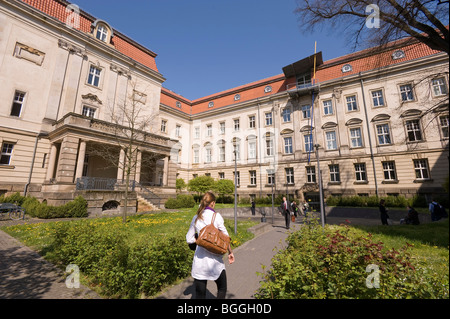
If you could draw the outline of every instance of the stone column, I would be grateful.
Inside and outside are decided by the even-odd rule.
[[[123,149],[121,149],[120,152],[118,165],[117,174],[117,180],[122,180],[124,176],[123,177],[124,170],[125,152],[125,150]]]
[[[142,152],[138,150],[137,151],[136,167],[135,170],[135,181],[138,183],[140,183],[141,168],[142,160]]]
[[[83,171],[85,158],[86,152],[86,142],[81,140],[80,143],[78,155],[77,166],[76,165],[75,181],[75,183],[77,179],[82,177],[82,173]]]
[[[168,182],[168,178],[169,162],[169,158],[168,156],[164,158],[163,175],[163,185],[161,186],[167,186]]]
[[[51,147],[49,160],[47,170],[46,176],[46,180],[49,181],[54,178],[54,172],[56,163],[57,155],[57,148],[55,144],[52,144]]]
[[[63,140],[61,145],[60,154],[58,162],[58,166],[56,174],[56,181],[59,183],[73,183],[74,181],[75,171],[77,158],[79,139],[74,137],[67,136]]]

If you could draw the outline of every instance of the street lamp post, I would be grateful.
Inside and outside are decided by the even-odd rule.
[[[235,167],[234,174],[235,179],[234,182],[234,233],[237,234],[237,158],[236,145],[235,143],[234,156]]]
[[[320,145],[319,144],[315,144],[316,151],[317,165],[318,171],[319,187],[320,205],[321,219],[322,227],[326,226],[325,225],[325,214],[324,209],[323,190],[322,179],[320,166],[319,153],[319,149]]]

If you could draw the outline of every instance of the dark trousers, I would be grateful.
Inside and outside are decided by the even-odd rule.
[[[290,227],[290,223],[291,219],[290,212],[287,210],[285,210],[284,213],[286,225],[286,228],[289,229]]]
[[[224,269],[221,274],[217,280],[215,280],[216,285],[218,290],[217,295],[217,299],[225,299],[227,288],[227,283],[226,272]],[[202,280],[194,279],[195,290],[196,294],[196,299],[205,299],[206,297],[206,292],[207,280]]]

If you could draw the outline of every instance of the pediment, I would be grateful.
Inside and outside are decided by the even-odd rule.
[[[405,118],[403,117],[407,117],[420,116],[422,113],[422,111],[417,109],[409,109],[411,110],[407,110],[400,115],[400,117]]]
[[[384,121],[389,120],[391,116],[387,114],[379,114],[375,116],[374,116],[371,121],[371,122]]]
[[[349,120],[348,120],[345,125],[348,126],[353,125],[357,125],[362,123],[364,121],[361,119],[357,118],[353,118]]]

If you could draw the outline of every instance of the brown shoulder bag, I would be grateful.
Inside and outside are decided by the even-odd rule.
[[[225,234],[215,227],[214,224],[215,218],[217,213],[215,211],[210,225],[208,225],[201,229],[197,239],[196,244],[204,248],[213,253],[222,255],[226,253],[228,249],[230,242],[230,237]]]

